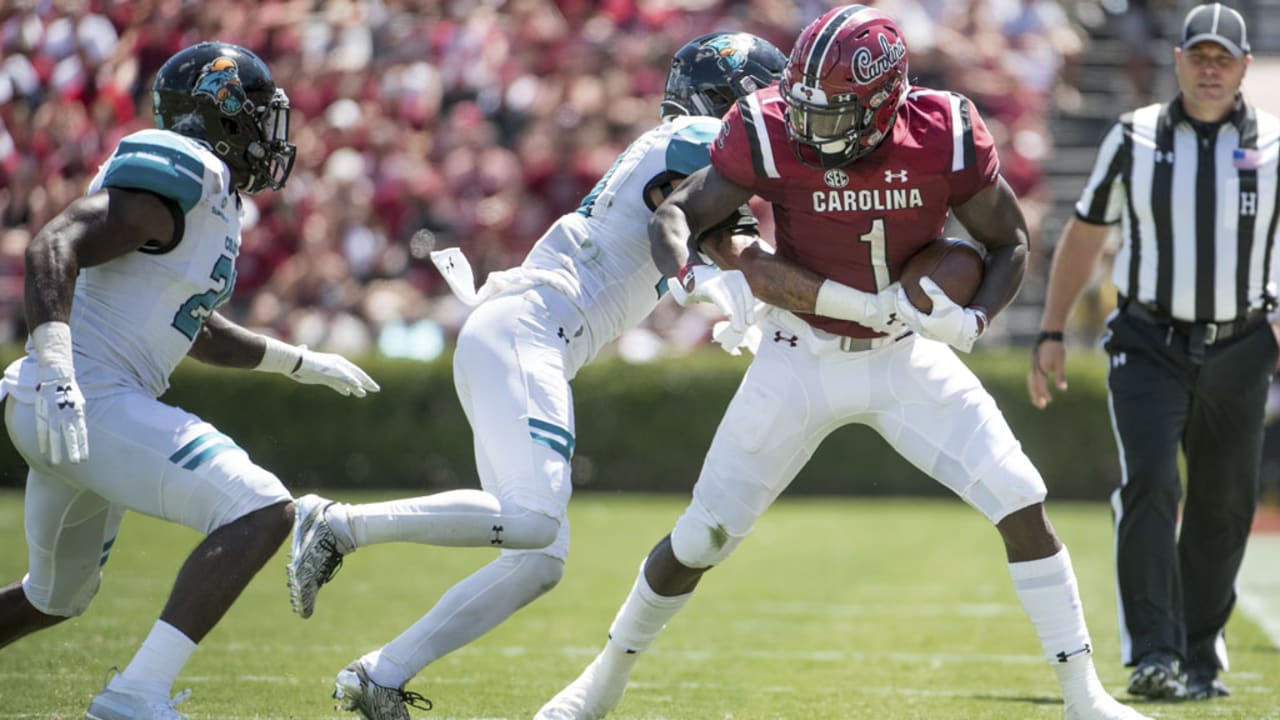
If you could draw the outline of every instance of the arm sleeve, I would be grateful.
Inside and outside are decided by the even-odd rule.
[[[951,206],[961,205],[997,181],[1000,169],[998,156],[992,136],[974,105],[968,98],[956,93],[949,93],[950,121],[952,140],[952,170]]]

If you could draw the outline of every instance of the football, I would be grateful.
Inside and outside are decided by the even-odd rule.
[[[976,243],[958,238],[942,238],[930,242],[907,261],[900,279],[901,284],[913,306],[926,313],[932,311],[932,302],[919,285],[921,276],[929,276],[957,305],[966,306],[971,302],[982,281],[984,273],[984,254]]]

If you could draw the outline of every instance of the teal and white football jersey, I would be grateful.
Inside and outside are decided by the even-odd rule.
[[[241,208],[226,165],[203,144],[167,130],[144,130],[125,137],[101,167],[88,189],[89,195],[107,187],[144,189],[174,201],[183,215],[178,241],[168,247],[144,247],[100,265],[82,269],[77,280],[70,322],[76,375],[87,398],[127,390],[140,390],[156,397],[167,389],[171,373],[188,352],[208,315],[230,298],[235,282],[235,263],[240,247]],[[20,368],[9,367],[4,384],[20,398],[34,389],[35,360],[29,355]]]
[[[653,310],[665,288],[664,279],[652,260],[647,226],[653,211],[646,201],[645,187],[653,179],[664,174],[686,176],[709,164],[709,145],[720,131],[720,120],[707,117],[679,117],[642,134],[619,156],[575,212],[564,215],[539,239],[520,267],[497,275],[507,278],[490,277],[490,281],[512,281],[519,277],[534,278],[559,290],[584,313],[591,346],[590,358],[604,345],[637,324]]]

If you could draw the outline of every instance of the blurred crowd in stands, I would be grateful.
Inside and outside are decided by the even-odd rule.
[[[655,123],[669,57],[685,41],[710,30],[740,29],[759,34],[787,53],[802,26],[836,2],[676,0],[219,0],[0,0],[0,341],[22,340],[21,297],[24,246],[46,221],[80,193],[121,136],[151,125],[149,86],[155,72],[169,55],[192,42],[217,38],[247,46],[265,59],[291,100],[298,162],[285,191],[254,196],[248,207],[236,291],[225,311],[238,321],[297,342],[337,351],[428,358],[438,354],[464,316],[425,256],[431,247],[459,245],[483,273],[516,264],[554,218],[574,207],[630,140]],[[1004,175],[1023,198],[1033,226],[1049,201],[1042,167],[1053,148],[1046,125],[1052,110],[1080,102],[1070,81],[1086,35],[1058,0],[885,0],[875,3],[897,18],[907,36],[913,83],[961,91],[975,100],[1001,147]],[[665,302],[646,327],[619,346],[638,357],[704,341],[709,319],[696,314],[684,318]]]

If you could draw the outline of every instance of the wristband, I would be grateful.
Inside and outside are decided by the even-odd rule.
[[[1061,331],[1045,331],[1041,330],[1037,336],[1035,342],[1036,347],[1045,342],[1064,342],[1064,333]]]
[[[688,293],[692,293],[695,282],[692,272],[695,265],[692,261],[688,262],[678,270],[676,278],[681,287]]]
[[[51,321],[40,324],[32,330],[31,337],[39,367],[52,367],[71,368],[73,364],[73,348],[69,325],[60,321]]]
[[[978,336],[981,336],[989,326],[989,318],[987,309],[983,306],[974,304],[970,305],[965,308],[974,312],[978,321]]]
[[[826,278],[819,287],[814,307],[814,313],[821,316],[860,323],[867,321],[867,302],[869,294],[833,280]]]
[[[265,346],[262,359],[254,369],[259,371],[272,372],[289,375],[297,371],[302,366],[303,348],[291,345],[275,338],[263,336]]]

